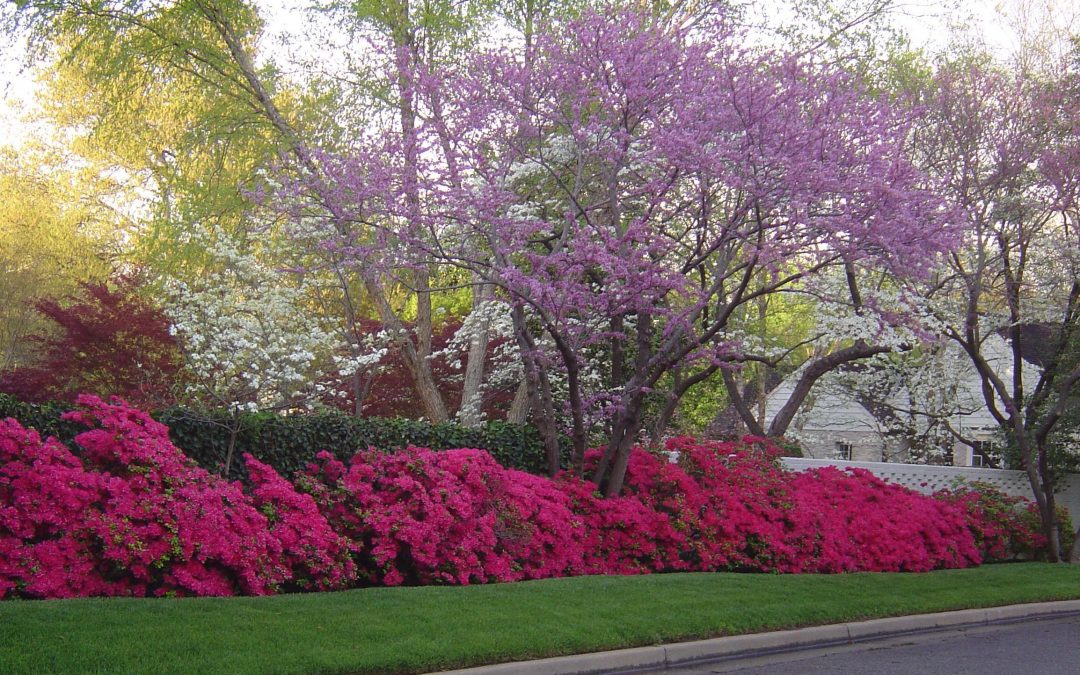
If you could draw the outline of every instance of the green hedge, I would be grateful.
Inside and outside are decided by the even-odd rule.
[[[544,454],[541,440],[535,428],[493,421],[474,429],[449,423],[433,424],[422,421],[394,418],[359,418],[332,411],[281,416],[270,413],[253,413],[242,416],[233,465],[238,464],[240,455],[246,452],[269,464],[285,475],[302,468],[321,450],[327,450],[344,460],[359,451],[371,447],[388,452],[411,445],[433,449],[476,448],[487,450],[501,465],[540,474],[544,469]],[[218,471],[226,456],[230,434],[225,416],[212,421],[181,409],[169,409],[155,414],[155,418],[169,426],[173,442],[203,466]]]
[[[57,438],[66,445],[70,445],[75,435],[86,429],[79,424],[64,421],[60,419],[62,413],[72,409],[70,405],[59,403],[32,404],[26,403],[7,394],[0,393],[0,419],[13,418],[19,421],[24,427],[36,429],[42,437],[52,436]]]
[[[477,448],[487,450],[502,465],[541,474],[545,466],[542,442],[535,428],[493,421],[474,429],[449,423],[435,424],[409,419],[357,418],[333,410],[314,413],[280,415],[272,413],[252,413],[241,416],[231,477],[243,478],[240,456],[246,452],[269,464],[286,476],[313,460],[317,452],[326,449],[342,459],[350,458],[356,451],[370,447],[389,452],[410,445],[434,449]],[[156,420],[168,425],[173,443],[202,466],[213,472],[219,471],[226,457],[230,435],[226,414],[210,415],[173,408],[153,413]],[[59,416],[71,406],[53,403],[38,405],[25,403],[0,393],[0,419],[13,416],[25,426],[36,428],[43,435],[55,436],[67,444],[83,429],[80,425],[63,422]],[[564,466],[569,446],[564,443]]]

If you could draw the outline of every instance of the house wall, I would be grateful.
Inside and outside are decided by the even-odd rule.
[[[865,408],[852,399],[834,396],[822,396],[812,400],[810,410],[794,419],[789,434],[800,442],[806,455],[813,458],[828,459],[837,457],[839,443],[849,444],[852,449],[852,460],[871,461],[880,461],[889,449],[884,440],[877,422]],[[766,426],[789,398],[795,384],[790,378],[785,380],[770,393],[766,403]]]
[[[905,462],[908,458],[906,441],[887,435],[885,427],[845,389],[830,382],[827,376],[816,384],[786,434],[800,443],[807,457],[818,459],[833,459],[838,457],[839,442],[852,446],[852,461],[889,462]],[[965,354],[951,352],[957,350],[953,345],[946,345],[948,358],[959,359],[964,366],[956,380],[942,383],[942,392],[946,392],[956,413],[949,418],[950,427],[969,440],[994,441],[997,424],[983,402],[981,382]],[[995,334],[987,338],[983,348],[988,364],[1000,373],[1010,373],[1012,366],[1012,354],[1007,342]],[[782,381],[766,398],[764,413],[764,426],[768,426],[779,410],[789,399],[795,385],[796,375]],[[970,466],[972,462],[971,448],[957,440],[950,449],[954,466]],[[1025,362],[1023,375],[1029,392],[1038,376],[1036,368]],[[902,392],[889,402],[901,410],[908,404]]]

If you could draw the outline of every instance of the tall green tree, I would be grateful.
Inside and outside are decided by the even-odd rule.
[[[0,149],[0,369],[6,370],[30,364],[34,357],[32,346],[23,338],[44,331],[47,322],[34,308],[39,300],[71,294],[82,282],[105,280],[111,267],[110,231],[115,225],[114,214],[103,204],[81,194],[80,185],[85,185],[76,173],[54,167],[48,170],[32,165],[9,149]]]
[[[97,170],[115,177],[126,194],[115,199],[124,204],[136,225],[132,256],[160,273],[195,275],[201,263],[197,251],[180,245],[186,224],[206,221],[231,228],[244,227],[251,204],[244,191],[254,189],[257,173],[282,152],[283,140],[261,110],[219,31],[206,17],[219,17],[233,28],[239,42],[253,46],[262,24],[251,6],[234,2],[213,5],[198,2],[152,3],[44,2],[23,4],[13,20],[28,29],[38,55],[44,57],[42,115],[70,141],[70,150]],[[271,67],[260,73],[270,92],[276,89]],[[280,107],[292,105],[282,93]]]

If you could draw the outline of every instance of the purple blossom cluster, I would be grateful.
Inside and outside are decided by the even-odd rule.
[[[602,498],[593,483],[564,473],[554,480],[502,467],[483,450],[409,448],[396,453],[360,452],[344,463],[325,451],[291,483],[251,456],[246,457],[250,481],[247,488],[200,470],[169,441],[167,428],[127,405],[84,395],[68,418],[89,426],[71,449],[10,419],[0,422],[0,597],[44,598],[129,595],[257,595],[296,590],[324,591],[364,585],[489,583],[574,575],[727,570],[773,572],[921,571],[969,566],[1010,556],[1016,549],[1041,545],[1040,537],[1011,500],[986,501],[974,489],[927,497],[857,470],[823,469],[794,474],[779,466],[779,450],[767,439],[751,437],[728,442],[673,438],[667,450],[678,453],[678,463],[637,448],[631,455],[623,496]],[[593,449],[586,458],[594,466],[602,452]]]

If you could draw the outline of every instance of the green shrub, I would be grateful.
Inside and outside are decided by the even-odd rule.
[[[387,452],[413,445],[433,449],[474,448],[487,450],[501,465],[540,474],[544,469],[544,451],[538,432],[532,427],[515,425],[497,421],[473,428],[450,423],[432,424],[424,421],[395,418],[358,418],[334,411],[286,415],[263,413],[246,414],[241,417],[234,458],[248,452],[286,476],[303,467],[321,450],[329,451],[345,461],[358,451],[371,447]],[[169,427],[173,442],[203,466],[218,470],[225,460],[230,436],[227,417],[223,414],[213,417],[179,409],[169,409],[155,413],[155,418]]]
[[[42,437],[51,436],[55,437],[63,443],[70,446],[75,435],[86,430],[84,426],[71,422],[61,420],[61,414],[70,410],[74,407],[68,404],[51,402],[39,404],[26,403],[8,394],[0,393],[0,419],[13,418],[20,422],[24,427],[36,429]]]
[[[486,450],[503,466],[543,474],[545,463],[542,443],[536,428],[494,421],[473,429],[450,423],[432,424],[424,421],[395,418],[356,418],[334,410],[300,414],[248,413],[240,417],[230,478],[244,478],[244,472],[240,458],[246,451],[286,476],[302,468],[321,450],[327,450],[346,461],[357,451],[372,447],[387,452],[412,445],[431,449],[474,448]],[[169,427],[172,442],[200,465],[213,472],[219,471],[226,458],[230,436],[230,421],[226,412],[207,413],[171,408],[154,413],[153,418]],[[51,435],[70,445],[74,435],[85,429],[60,420],[60,415],[70,407],[60,404],[28,404],[0,393],[0,418],[13,417],[26,427],[35,428],[44,436]],[[568,458],[568,445],[564,444],[564,466]]]

